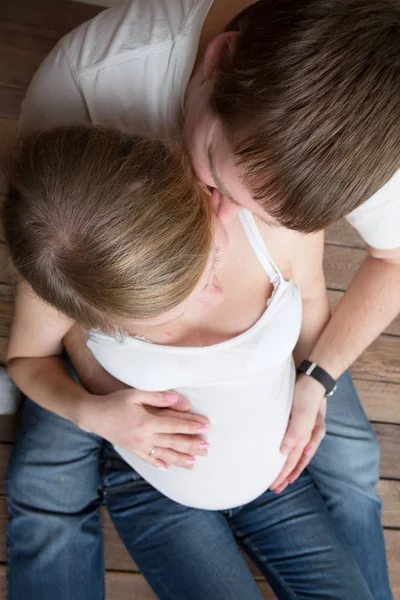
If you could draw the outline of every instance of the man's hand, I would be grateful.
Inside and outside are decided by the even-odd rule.
[[[174,392],[159,393],[143,392],[132,389],[114,391],[108,395],[92,396],[91,400],[85,403],[79,425],[82,429],[98,435],[113,444],[132,452],[141,459],[153,465],[164,469],[172,465],[189,469],[193,468],[196,455],[207,456],[208,443],[199,436],[207,432],[210,422],[206,417],[187,413],[191,403]],[[149,454],[154,447],[154,453]]]
[[[269,488],[277,493],[283,492],[287,485],[295,481],[307,466],[317,450],[325,434],[325,422],[327,402],[322,385],[307,375],[300,375],[297,380],[291,413],[288,428],[280,448],[281,453],[288,455],[284,468]]]

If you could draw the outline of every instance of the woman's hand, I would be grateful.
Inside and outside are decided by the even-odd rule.
[[[300,375],[297,380],[291,413],[288,428],[279,450],[288,457],[282,471],[270,487],[270,489],[279,493],[285,489],[289,483],[293,483],[307,466],[317,450],[326,432],[325,423],[327,402],[323,387],[312,378],[306,375]]]
[[[187,413],[191,403],[174,392],[159,393],[143,392],[132,389],[124,389],[101,396],[92,396],[92,400],[86,403],[79,425],[82,429],[98,435],[113,444],[132,452],[141,459],[164,470],[172,465],[189,469],[193,469],[196,455],[206,456],[208,444],[199,436],[207,431],[210,424],[208,418]]]

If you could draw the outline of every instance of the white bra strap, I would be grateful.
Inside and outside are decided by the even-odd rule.
[[[272,283],[276,285],[278,281],[281,282],[285,279],[273,260],[266,246],[263,238],[256,224],[252,213],[246,209],[243,209],[239,214],[239,218],[244,231],[260,263],[266,272]]]

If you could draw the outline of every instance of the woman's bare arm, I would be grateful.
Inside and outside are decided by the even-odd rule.
[[[76,383],[70,376],[61,357],[63,337],[74,323],[37,298],[29,286],[25,284],[20,284],[16,294],[14,314],[7,353],[7,364],[10,375],[18,387],[28,396],[43,407],[79,425],[81,418],[80,409],[87,395],[86,390]]]
[[[202,439],[198,436],[199,430],[210,422],[204,417],[187,413],[190,406],[188,401],[172,393],[152,393],[129,389],[121,389],[104,395],[92,394],[72,379],[61,356],[63,338],[72,327],[73,323],[40,300],[27,285],[23,284],[18,289],[7,357],[8,367],[11,376],[19,388],[30,398],[44,408],[109,441],[133,452],[142,459],[155,465],[164,467],[170,464],[192,469],[193,464],[186,462],[197,454],[203,455],[207,452],[200,449]],[[149,456],[149,450],[157,445],[157,456]]]

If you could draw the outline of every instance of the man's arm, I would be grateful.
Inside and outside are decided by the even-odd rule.
[[[318,340],[308,358],[318,364],[336,378],[345,372],[362,353],[380,334],[400,312],[400,249],[390,250],[379,250],[368,247],[369,255],[361,266],[330,320]]]
[[[343,374],[371,343],[400,312],[400,249],[392,250],[380,250],[369,248],[369,255],[361,266],[333,315],[322,332],[309,354],[301,356],[317,363],[336,378]],[[297,380],[290,424],[282,445],[289,455],[283,470],[270,488],[278,492],[283,491],[287,484],[295,481],[308,464],[315,453],[321,440],[314,435],[320,426],[321,416],[325,416],[326,408],[326,400],[322,386],[312,378],[301,374]],[[308,436],[303,434],[308,430]]]

